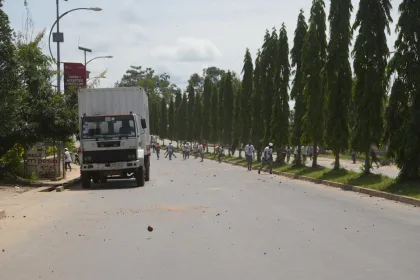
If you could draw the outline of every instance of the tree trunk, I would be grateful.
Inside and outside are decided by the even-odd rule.
[[[317,145],[316,141],[314,141],[313,146],[313,161],[312,165],[313,169],[315,167],[317,167]]]
[[[301,146],[299,142],[298,145],[298,152],[296,160],[296,166],[301,166],[302,164],[301,158],[302,156],[301,150]]]
[[[335,157],[334,170],[337,170],[338,171],[340,167],[339,160],[339,151],[335,151]]]
[[[369,151],[368,151],[364,154],[366,154],[365,159],[364,174],[370,174],[370,164]]]

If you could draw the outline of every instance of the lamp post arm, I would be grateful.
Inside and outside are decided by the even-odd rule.
[[[108,56],[99,56],[94,58],[93,58],[86,62],[85,66],[87,66],[87,63],[88,65],[91,61],[102,58],[111,58]]]
[[[66,15],[74,11],[81,10],[91,10],[91,8],[74,8],[76,9],[72,9],[64,13],[57,19],[56,20],[52,26],[50,30],[49,36],[48,39],[49,49],[51,57],[55,60],[55,59],[52,53],[51,48],[51,38],[52,32],[55,26],[60,19]]]

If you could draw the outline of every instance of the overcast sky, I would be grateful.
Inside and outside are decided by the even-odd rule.
[[[107,78],[102,81],[101,87],[112,86],[119,80],[130,65],[139,65],[170,74],[172,81],[184,89],[189,76],[195,72],[201,74],[203,68],[210,66],[233,70],[240,74],[246,47],[250,48],[254,60],[256,51],[262,44],[265,29],[275,27],[279,28],[283,21],[286,25],[290,44],[291,44],[299,10],[303,9],[308,20],[311,0],[135,0],[60,0],[60,13],[78,7],[99,7],[104,10],[100,12],[86,11],[76,11],[65,16],[60,22],[60,29],[65,35],[65,41],[61,46],[61,57],[64,62],[84,62],[83,52],[77,49],[79,45],[93,50],[89,57],[113,55],[114,59],[98,59],[87,66],[93,77],[108,68]],[[34,34],[47,27],[47,34],[56,17],[56,0],[28,0],[30,13],[34,22]],[[5,0],[4,10],[9,16],[13,28],[17,31],[23,30],[26,13],[22,0]],[[391,0],[393,7],[392,15],[394,20],[392,27],[392,34],[389,39],[389,46],[392,51],[396,36],[394,35],[395,23],[398,19],[398,6],[402,0]],[[48,54],[48,42],[46,37],[42,45],[44,51]],[[359,1],[353,0],[354,9],[353,18],[357,10]],[[326,0],[326,11],[328,15],[330,1]],[[56,45],[52,44],[53,54],[56,55]]]

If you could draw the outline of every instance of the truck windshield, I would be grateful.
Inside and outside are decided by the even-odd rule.
[[[102,138],[123,137],[136,136],[136,131],[134,118],[131,114],[126,116],[106,116],[84,117],[82,119],[82,138],[85,139]]]

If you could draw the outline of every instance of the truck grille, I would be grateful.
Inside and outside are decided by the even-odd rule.
[[[83,154],[83,163],[108,163],[112,162],[131,161],[136,160],[137,156],[136,150],[134,149],[125,149],[123,150],[115,150],[93,151],[84,151]]]

